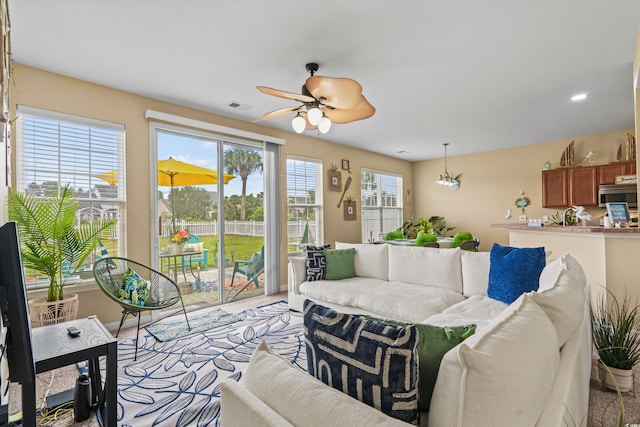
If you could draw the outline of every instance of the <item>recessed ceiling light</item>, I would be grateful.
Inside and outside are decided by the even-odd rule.
[[[571,101],[576,102],[582,101],[586,99],[588,95],[587,93],[578,93],[580,94],[576,94],[571,97]]]
[[[396,154],[408,154],[409,152],[405,150],[401,150],[396,152],[398,153]]]

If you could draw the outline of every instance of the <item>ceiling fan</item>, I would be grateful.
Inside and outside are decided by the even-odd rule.
[[[302,87],[301,94],[284,91],[263,86],[256,86],[257,89],[266,94],[293,100],[301,103],[301,105],[279,109],[265,114],[260,119],[264,121],[274,119],[293,113],[297,113],[292,122],[292,126],[297,133],[301,133],[306,129],[317,129],[324,134],[328,132],[332,123],[342,124],[364,119],[371,117],[375,113],[375,109],[362,94],[362,86],[356,81],[346,78],[336,78],[320,76],[313,76],[318,69],[318,63],[308,63],[305,68],[311,75]]]

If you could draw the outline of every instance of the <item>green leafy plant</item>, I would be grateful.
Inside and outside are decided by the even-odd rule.
[[[426,233],[435,234],[440,237],[444,237],[449,232],[455,229],[455,227],[449,227],[443,217],[439,216],[432,216],[428,218],[420,217],[418,222],[413,224],[413,215],[402,225],[401,229],[403,232],[406,239],[414,239],[420,231],[424,231]]]
[[[99,244],[103,234],[114,227],[118,221],[114,219],[93,220],[79,225],[77,219],[78,203],[71,189],[67,186],[60,188],[58,195],[46,198],[38,198],[22,192],[10,192],[8,197],[9,219],[16,222],[21,243],[21,255],[25,267],[40,273],[48,278],[49,282],[47,301],[56,301],[64,298],[63,289],[66,279],[76,273],[87,258]]]
[[[570,210],[565,213],[565,225],[569,226],[576,225],[577,221],[576,217],[576,213],[574,210]],[[558,225],[563,225],[563,220],[561,212],[555,211],[557,212],[550,217],[550,223]]]
[[[593,339],[599,358],[606,366],[626,370],[632,369],[640,360],[640,306],[631,304],[625,293],[621,303],[609,290],[610,303],[602,296],[591,307],[591,319]]]

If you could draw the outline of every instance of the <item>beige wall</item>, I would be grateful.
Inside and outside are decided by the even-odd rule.
[[[575,159],[578,166],[589,151],[596,151],[596,164],[614,162],[619,145],[625,147],[627,132],[634,133],[633,129],[530,145],[463,156],[448,156],[448,170],[451,175],[462,173],[460,189],[455,192],[433,183],[444,170],[444,159],[416,162],[413,169],[415,194],[413,208],[416,220],[419,216],[429,217],[435,215],[444,216],[448,224],[457,227],[452,233],[459,231],[470,231],[481,240],[480,250],[489,251],[493,243],[509,244],[508,230],[492,228],[491,224],[504,223],[507,209],[511,208],[513,212],[512,222],[517,222],[520,211],[514,204],[522,189],[531,200],[531,204],[524,212],[530,218],[540,218],[544,215],[551,215],[562,210],[542,208],[542,184],[541,180],[543,165],[547,160],[557,169],[562,153],[571,140],[575,140]],[[594,218],[589,225],[597,225],[605,210],[598,208],[587,208]],[[455,153],[455,142],[449,146],[448,153]]]
[[[347,194],[359,199],[359,177],[361,166],[404,175],[406,188],[411,188],[411,163],[319,140],[313,137],[281,131],[257,124],[233,119],[148,98],[36,69],[14,63],[14,84],[11,88],[12,115],[15,114],[15,106],[19,104],[123,124],[126,130],[127,205],[127,256],[149,264],[151,257],[150,246],[151,232],[149,224],[150,200],[150,170],[149,123],[144,117],[145,110],[150,109],[229,127],[285,139],[286,143],[281,150],[281,194],[286,195],[286,155],[290,153],[322,160],[325,172],[331,163],[340,165],[341,158],[350,160],[353,182]],[[340,193],[327,191],[325,185],[324,204],[325,243],[338,240],[355,242],[360,240],[360,221],[344,221],[342,209],[336,208]],[[116,314],[110,318],[105,313],[117,312],[117,308],[98,291],[81,292],[81,315],[96,313],[104,323],[120,319]],[[286,271],[286,197],[281,198],[281,283],[286,283],[287,276]],[[1,199],[0,212],[5,210],[5,200]],[[347,173],[343,171],[343,182]]]

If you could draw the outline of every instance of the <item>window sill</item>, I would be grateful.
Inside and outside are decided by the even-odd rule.
[[[72,283],[68,284],[64,286],[64,293],[80,293],[88,291],[92,291],[100,288],[94,280],[87,280],[82,282]],[[42,288],[27,289],[27,298],[29,299],[47,296],[48,288],[46,287],[40,287]]]

